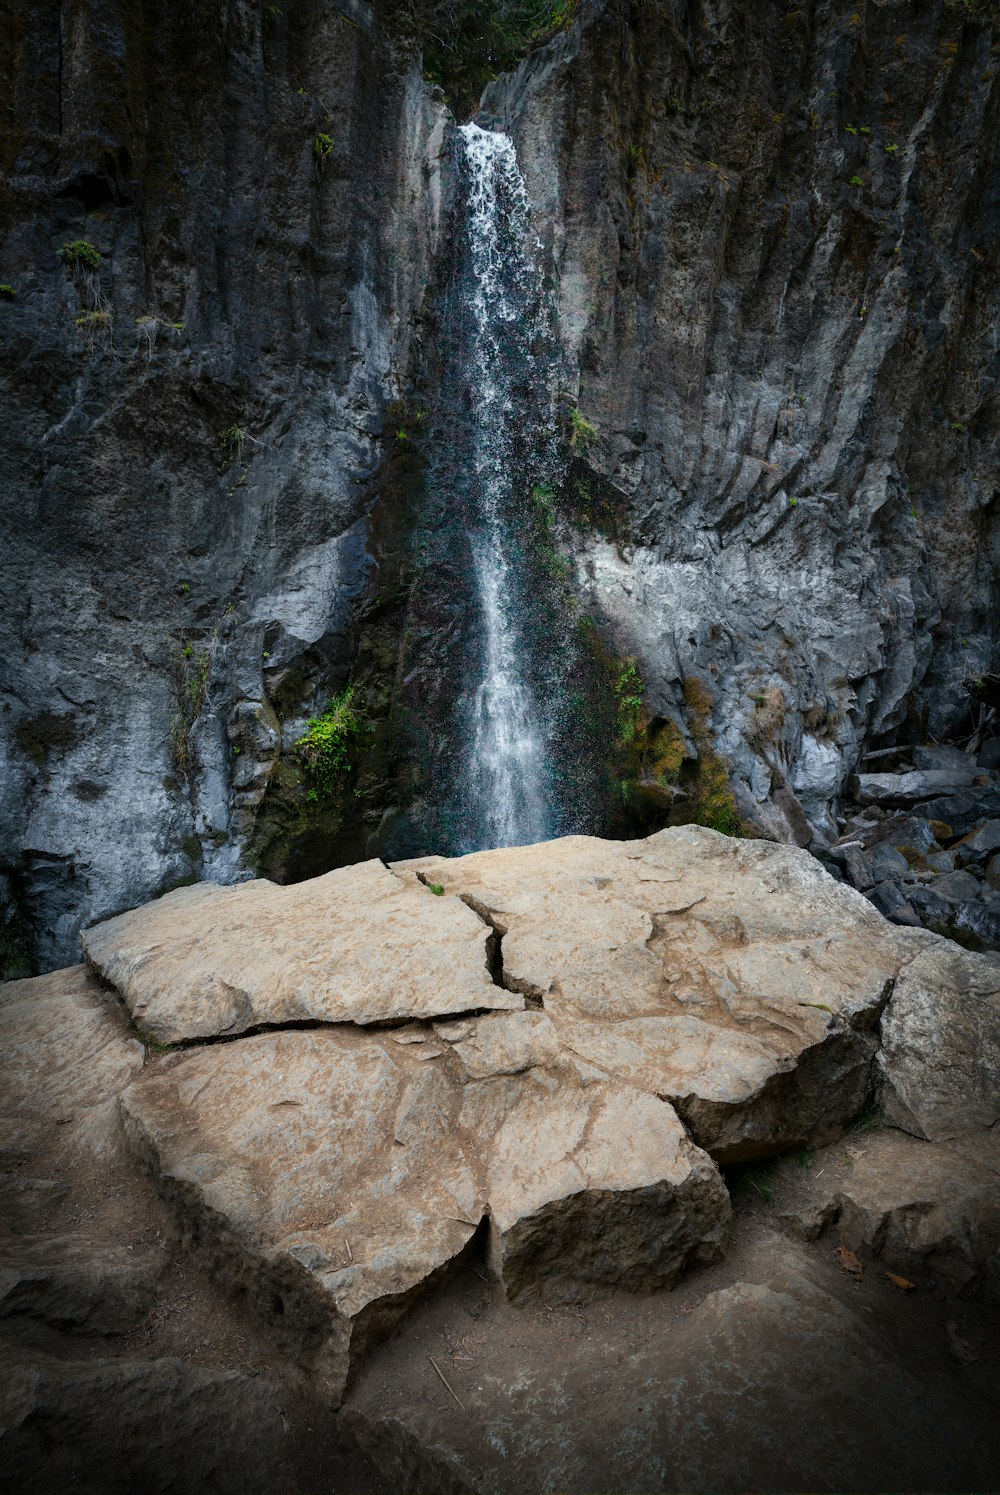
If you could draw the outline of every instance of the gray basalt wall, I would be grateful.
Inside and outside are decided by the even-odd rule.
[[[514,134],[551,258],[568,385],[602,438],[590,460],[629,496],[626,545],[579,536],[578,586],[624,652],[639,656],[653,709],[684,723],[683,679],[695,674],[713,691],[715,739],[738,771],[743,812],[776,835],[805,837],[791,790],[820,838],[861,745],[913,720],[939,737],[961,729],[970,702],[962,685],[998,660],[998,245],[1000,241],[1000,28],[987,5],[858,3],[759,4],[749,0],[585,3],[577,27],[486,93],[489,116]]]
[[[277,724],[266,695],[291,662],[309,657],[312,673],[333,676],[349,662],[352,609],[369,567],[364,480],[379,460],[383,408],[402,393],[437,236],[436,144],[444,109],[429,98],[398,6],[296,0],[279,8],[243,0],[156,5],[108,0],[35,1],[7,9],[0,51],[6,119],[0,187],[0,277],[16,294],[1,304],[3,612],[1,847],[8,894],[43,966],[76,958],[77,927],[187,877],[235,875],[239,840],[265,787],[276,750]],[[100,271],[61,264],[57,250],[82,239],[101,252]]]
[[[0,182],[0,345],[4,646],[0,654],[0,892],[38,966],[75,959],[78,928],[191,876],[228,880],[244,870],[297,729],[358,666],[360,619],[383,603],[379,567],[416,543],[407,504],[418,478],[388,484],[396,411],[433,367],[433,290],[448,230],[447,109],[421,78],[419,48],[406,4],[289,0],[289,4],[32,0],[5,13],[0,58],[6,114]],[[586,461],[621,499],[615,540],[581,523],[573,532],[575,588],[617,657],[638,657],[651,711],[689,730],[682,682],[696,676],[712,693],[715,742],[732,764],[744,816],[778,838],[821,841],[861,746],[898,730],[957,731],[968,707],[963,681],[997,663],[997,310],[1000,221],[998,27],[956,2],[763,5],[744,0],[583,0],[575,23],[488,90],[484,116],[512,132],[535,206],[557,307],[566,392],[599,433]],[[386,711],[412,645],[436,627],[401,607],[363,645]],[[399,762],[366,788],[365,816],[327,862],[364,856],[401,800]],[[59,248],[80,239],[100,251],[100,270],[60,262]]]

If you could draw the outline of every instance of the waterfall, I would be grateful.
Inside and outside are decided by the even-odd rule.
[[[542,699],[529,669],[532,645],[526,629],[534,604],[531,570],[531,492],[552,463],[553,392],[543,291],[527,196],[511,139],[469,123],[458,130],[464,155],[463,178],[467,204],[468,268],[466,296],[471,473],[469,537],[480,632],[474,680],[462,696],[466,725],[461,799],[465,808],[464,837],[468,845],[509,846],[541,840],[555,833],[551,753],[551,701]]]
[[[570,581],[570,566],[564,552],[574,542],[567,514],[589,474],[571,457],[558,410],[560,355],[541,250],[513,143],[506,135],[468,124],[454,131],[455,209],[432,310],[421,386],[402,428],[389,489],[417,469],[405,422],[418,422],[421,465],[409,532],[413,569],[408,591],[394,741],[408,762],[397,809],[385,820],[375,844],[388,859],[523,844],[572,833],[599,831],[604,824],[609,790],[606,749],[609,714],[600,705],[606,672]]]

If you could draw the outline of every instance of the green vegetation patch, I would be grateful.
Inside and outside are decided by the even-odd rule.
[[[645,686],[635,660],[631,658],[621,662],[614,685],[619,740],[626,746],[635,743],[642,729],[644,712]]]
[[[325,711],[310,720],[304,733],[295,746],[296,755],[312,786],[307,797],[316,798],[330,794],[338,788],[345,774],[351,771],[349,756],[353,748],[362,742],[365,732],[365,721],[355,701],[355,687],[349,684],[330,701]]]
[[[92,269],[99,270],[102,262],[100,252],[88,241],[81,239],[76,239],[65,244],[57,251],[59,257],[65,265],[71,268],[82,266]]]
[[[509,71],[532,46],[544,41],[569,24],[575,13],[577,0],[417,0],[417,22],[419,38],[422,43],[424,76],[442,88],[450,105],[461,119],[473,114],[485,85],[502,72]]]

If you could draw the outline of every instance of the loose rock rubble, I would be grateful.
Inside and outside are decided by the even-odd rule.
[[[977,762],[967,753],[950,746],[902,749],[893,755],[894,771],[859,774],[850,782],[858,810],[846,820],[838,840],[818,853],[833,875],[861,890],[887,918],[898,924],[929,928],[975,950],[1000,950],[1000,774],[997,770],[996,740],[987,742]]]

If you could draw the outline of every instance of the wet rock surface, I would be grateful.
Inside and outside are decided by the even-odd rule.
[[[803,851],[681,827],[629,844],[582,838],[446,861],[356,869],[355,897],[329,898],[329,877],[295,888],[191,889],[96,930],[123,985],[143,974],[215,1027],[228,1020],[211,986],[198,998],[214,945],[207,915],[219,898],[288,896],[280,917],[215,921],[220,982],[253,926],[261,949],[302,913],[288,957],[313,982],[343,981],[341,1017],[168,1044],[139,1039],[124,996],[82,967],[0,989],[0,1157],[6,1170],[0,1252],[0,1339],[5,1368],[0,1448],[18,1491],[237,1488],[261,1495],[287,1481],[324,1491],[799,1487],[833,1481],[849,1489],[991,1487],[997,1468],[993,1319],[997,1298],[997,1120],[992,1049],[997,962],[921,930],[899,930]],[[459,911],[473,921],[477,962],[492,939],[489,990],[519,1005],[435,1013],[441,967],[411,963],[394,1020],[372,1022],[370,969],[326,958],[344,932],[388,927],[385,900],[404,900],[429,939]],[[701,1048],[699,1105],[668,1095],[691,1056],[671,992],[679,973],[720,1037]],[[166,979],[173,927],[178,937],[174,978]]]

